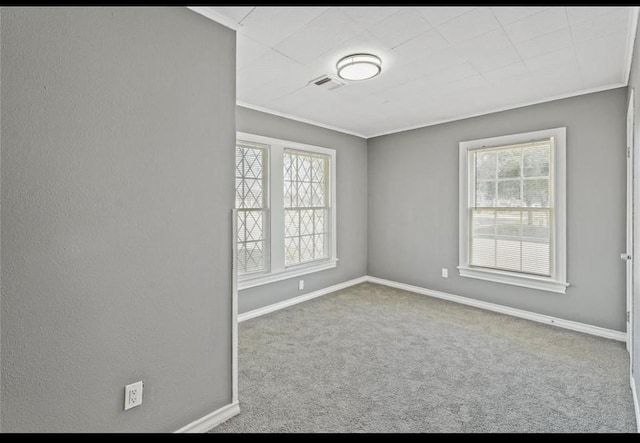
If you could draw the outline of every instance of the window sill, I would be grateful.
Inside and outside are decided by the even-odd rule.
[[[336,267],[338,260],[337,258],[333,259],[330,259],[320,262],[296,266],[276,273],[271,273],[243,279],[238,281],[238,290],[242,290],[275,282],[303,275],[330,269]]]
[[[569,283],[553,280],[549,278],[523,275],[502,271],[480,269],[458,266],[460,276],[513,285],[534,289],[547,291],[565,294]]]

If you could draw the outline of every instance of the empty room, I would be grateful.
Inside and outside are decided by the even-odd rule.
[[[640,172],[638,7],[616,6],[211,6],[180,7],[0,7],[0,433],[638,433],[640,418],[637,387],[640,382],[640,265],[633,252],[640,249]]]

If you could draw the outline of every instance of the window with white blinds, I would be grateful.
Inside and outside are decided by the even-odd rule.
[[[333,149],[315,146],[246,133],[238,132],[236,146],[236,200],[238,253],[237,260],[238,289],[244,289],[335,267],[337,263],[336,248],[336,212],[335,203],[336,155]]]
[[[285,265],[290,266],[328,258],[327,238],[328,230],[329,201],[327,197],[329,156],[320,154],[284,149],[284,210],[285,220],[284,224],[285,238],[284,246],[285,254]]]
[[[237,141],[236,145],[235,198],[235,203],[237,218],[237,261],[238,275],[254,274],[267,271],[267,246],[268,236],[265,228],[268,208],[267,202],[266,170],[269,146],[245,141]]]
[[[552,187],[554,183],[550,174],[552,138],[514,145],[491,148],[481,148],[469,151],[470,172],[472,180],[472,204],[469,209],[470,225],[470,266],[516,271],[546,276],[551,276],[551,220],[553,216]]]
[[[461,143],[461,256],[460,273],[464,276],[480,278],[559,292],[564,292],[566,287],[564,251],[565,247],[564,169],[565,147],[564,128]]]

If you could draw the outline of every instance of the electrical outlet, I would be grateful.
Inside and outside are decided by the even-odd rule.
[[[299,290],[303,290],[304,288],[304,280],[299,280],[299,284],[298,286]]]
[[[442,277],[447,278],[448,278],[448,269],[446,268],[442,268]]]
[[[127,410],[142,404],[143,387],[143,383],[144,382],[141,381],[131,384],[125,386],[125,391],[124,410]]]

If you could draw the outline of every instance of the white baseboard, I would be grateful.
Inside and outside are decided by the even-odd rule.
[[[236,415],[240,412],[239,404],[236,402],[225,406],[175,431],[175,433],[205,433],[215,427]]]
[[[634,377],[630,377],[630,382],[632,393],[635,413],[637,429],[637,432],[640,433],[640,403],[639,405],[640,400],[638,397],[638,393],[636,389]]]
[[[563,328],[619,341],[626,342],[626,333],[583,323],[558,318],[483,301],[416,286],[370,276],[364,276],[280,302],[250,311],[238,315],[238,322],[240,322],[288,307],[324,295],[365,282],[370,282],[416,293],[459,303],[487,310],[530,320]]]
[[[365,282],[369,278],[366,276],[361,277],[341,283],[306,294],[250,311],[238,315],[238,322],[240,322],[288,307],[324,295],[352,286]]]
[[[626,333],[573,321],[561,319],[549,316],[496,304],[424,288],[379,278],[375,277],[367,276],[366,281],[438,298],[492,311],[509,315],[555,326],[619,341],[626,341]]]

